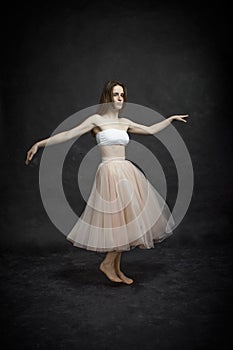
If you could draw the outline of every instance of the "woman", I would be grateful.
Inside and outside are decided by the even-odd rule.
[[[39,147],[44,147],[49,140],[49,145],[67,141],[91,131],[95,137],[101,152],[102,160],[98,167],[90,195],[83,213],[66,238],[75,246],[89,250],[107,253],[99,268],[111,281],[132,284],[133,280],[125,275],[120,268],[120,261],[122,252],[138,247],[142,249],[149,249],[154,247],[154,242],[160,242],[172,234],[172,229],[174,222],[167,205],[142,172],[131,162],[125,159],[125,147],[129,141],[128,132],[137,134],[152,135],[170,125],[173,120],[186,122],[187,115],[173,115],[161,122],[148,126],[135,123],[129,119],[120,117],[121,112],[127,99],[125,86],[117,81],[108,81],[105,85],[101,96],[99,108],[96,114],[90,116],[76,127],[35,143],[27,153],[26,162],[27,166]]]

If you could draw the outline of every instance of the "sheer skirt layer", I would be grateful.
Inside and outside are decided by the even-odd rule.
[[[124,157],[112,157],[110,158],[102,158],[102,162],[98,166],[91,192],[85,208],[80,217],[73,227],[66,238],[75,246],[89,250],[102,252],[115,251],[124,251],[132,249],[137,246],[142,249],[147,249],[154,248],[154,243],[158,243],[162,241],[173,233],[172,229],[175,223],[170,211],[165,201],[139,169]]]

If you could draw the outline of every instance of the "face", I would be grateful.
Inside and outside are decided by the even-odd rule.
[[[122,86],[118,85],[117,85],[113,87],[113,101],[115,109],[119,109],[120,110],[122,108],[124,99],[124,90]]]

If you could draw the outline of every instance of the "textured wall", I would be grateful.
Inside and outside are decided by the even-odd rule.
[[[229,189],[231,164],[230,159],[230,128],[232,124],[230,112],[229,89],[229,78],[230,50],[228,42],[228,29],[224,11],[213,7],[204,9],[196,4],[192,7],[145,1],[141,4],[120,1],[116,2],[103,1],[97,2],[80,1],[75,5],[39,6],[20,6],[2,11],[3,22],[4,44],[2,67],[1,130],[2,156],[1,161],[2,184],[1,189],[1,249],[23,249],[35,247],[61,247],[68,245],[63,236],[50,221],[41,202],[38,180],[40,153],[29,167],[24,164],[27,150],[36,141],[47,137],[65,118],[79,110],[98,103],[103,84],[110,79],[118,79],[127,85],[129,102],[140,104],[156,110],[165,116],[188,113],[190,117],[188,124],[176,123],[176,127],[185,141],[192,158],[195,175],[195,185],[193,199],[189,210],[182,224],[177,230],[177,238],[172,242],[200,243],[216,243],[228,238],[230,227],[229,219],[231,194]],[[83,136],[71,151],[71,159],[78,163],[87,149],[94,145],[94,138],[89,134]],[[84,204],[81,198],[69,193],[70,199],[79,213]],[[74,180],[73,167],[68,164],[65,173],[66,179]],[[148,144],[155,153],[157,145],[152,144],[153,140],[148,138]],[[171,180],[169,191],[173,191],[176,182]]]

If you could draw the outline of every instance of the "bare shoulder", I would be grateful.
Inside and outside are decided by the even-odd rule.
[[[99,130],[100,132],[100,126],[102,123],[101,115],[98,114],[94,114],[90,116],[93,127],[92,126],[92,131],[95,135]]]
[[[99,118],[100,120],[100,115],[98,114],[92,114],[94,115],[90,115],[87,119],[90,119],[88,120],[92,121],[93,124],[98,124]]]
[[[137,123],[128,118],[123,118],[125,119],[125,123],[127,123],[128,130],[127,131],[131,133],[140,134],[146,134],[146,135],[150,133],[149,131],[150,127],[147,126],[142,124]]]
[[[120,120],[120,122],[126,126],[128,127],[126,128],[129,128],[131,123],[131,120],[127,118],[123,117],[118,119]]]

